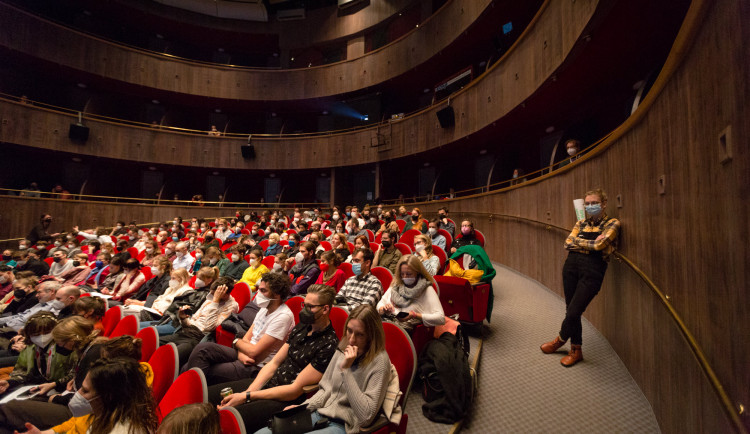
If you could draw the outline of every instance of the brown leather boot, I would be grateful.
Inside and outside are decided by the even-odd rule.
[[[543,344],[540,347],[542,352],[546,354],[550,354],[555,352],[567,342],[562,340],[558,335],[554,340]]]
[[[561,360],[561,364],[566,367],[570,367],[583,360],[583,358],[581,349],[581,345],[571,345],[571,349],[567,356],[563,357]]]

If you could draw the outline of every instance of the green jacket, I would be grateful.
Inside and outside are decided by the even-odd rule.
[[[9,382],[11,386],[23,384],[40,384],[54,381],[56,383],[56,388],[66,385],[74,375],[73,369],[76,365],[78,361],[78,355],[76,351],[72,351],[69,355],[64,355],[56,353],[56,346],[53,341],[48,348],[51,348],[52,353],[51,364],[48,376],[46,372],[42,373],[37,365],[36,359],[37,353],[37,349],[36,345],[32,344],[26,347],[19,355],[16,365],[10,375]],[[47,357],[47,351],[41,351],[39,357]]]
[[[488,322],[490,321],[494,303],[494,291],[492,287],[492,281],[496,274],[496,272],[491,262],[484,249],[479,245],[466,245],[457,249],[457,251],[449,258],[456,259],[464,255],[464,254],[468,254],[472,256],[477,264],[478,268],[484,272],[480,280],[481,281],[490,284],[490,289],[488,301],[488,306],[486,316]]]

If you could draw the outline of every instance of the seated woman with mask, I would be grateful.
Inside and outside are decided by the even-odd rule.
[[[187,292],[194,290],[188,284],[190,277],[185,269],[178,269],[171,272],[168,288],[160,295],[149,295],[145,301],[129,299],[124,302],[125,307],[123,311],[125,315],[132,314],[139,314],[142,320],[150,320],[156,318],[160,318],[165,310],[170,306],[175,297],[182,295]]]
[[[434,288],[438,285],[424,267],[421,260],[413,255],[405,255],[399,260],[391,287],[386,292],[378,303],[376,308],[381,315],[387,317],[394,316],[401,326],[410,333],[417,325],[422,324],[426,326],[436,326],[445,324],[445,316],[438,296]]]

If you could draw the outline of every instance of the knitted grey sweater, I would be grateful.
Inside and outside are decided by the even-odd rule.
[[[361,426],[366,426],[372,422],[382,406],[385,396],[390,374],[390,360],[387,353],[383,351],[379,354],[366,366],[360,366],[354,365],[348,369],[342,371],[340,366],[344,358],[342,351],[336,351],[319,384],[319,390],[315,395],[306,401],[309,410],[316,410],[321,414],[329,418],[344,420],[347,433],[358,433]]]

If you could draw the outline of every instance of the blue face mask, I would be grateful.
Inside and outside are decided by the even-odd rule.
[[[602,212],[602,208],[601,204],[596,204],[594,205],[586,205],[585,208],[587,214],[593,217],[597,216]]]
[[[355,275],[360,275],[361,271],[361,263],[352,263],[352,270]]]
[[[99,260],[98,259],[95,263],[95,267],[98,268],[102,268],[104,264],[103,265],[103,261]]]
[[[289,246],[292,247],[295,245],[295,241],[291,240],[289,240],[288,243]]]
[[[173,241],[178,241],[179,239],[179,238],[175,236],[173,237],[172,238]]]

